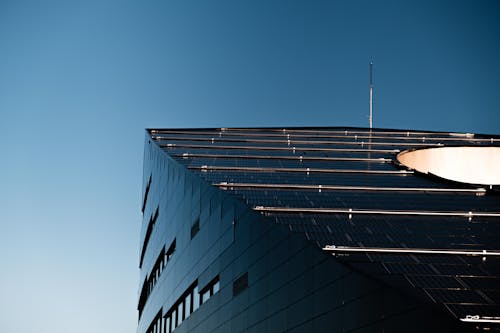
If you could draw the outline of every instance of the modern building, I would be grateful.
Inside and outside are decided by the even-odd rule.
[[[219,128],[215,129],[148,129],[145,137],[140,270],[138,333],[199,332],[451,332],[500,332],[500,136],[355,128]]]

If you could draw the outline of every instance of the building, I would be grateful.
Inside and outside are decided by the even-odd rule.
[[[138,333],[196,332],[451,332],[500,331],[500,202],[498,174],[500,162],[478,173],[492,175],[473,184],[444,179],[433,168],[422,170],[404,154],[444,147],[467,147],[462,150],[488,149],[487,161],[477,161],[468,171],[490,165],[499,158],[500,136],[353,128],[220,128],[216,129],[148,129],[145,137],[140,272]],[[463,165],[455,155],[449,165]]]

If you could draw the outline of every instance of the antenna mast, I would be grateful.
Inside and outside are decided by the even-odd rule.
[[[372,73],[373,67],[373,62],[370,62],[369,69],[370,67],[370,89],[369,110],[369,126],[370,130],[372,129],[373,121],[373,77]]]

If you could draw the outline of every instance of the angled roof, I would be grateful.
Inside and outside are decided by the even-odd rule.
[[[500,136],[470,134],[378,129],[325,127],[319,128],[149,129],[150,136],[173,158],[210,183],[244,200],[248,206],[277,223],[287,226],[291,232],[301,233],[317,246],[355,269],[410,293],[423,300],[441,308],[459,320],[491,324],[500,323],[500,193],[497,186],[487,187],[453,182],[405,168],[397,162],[396,155],[403,150],[448,146],[500,146]]]

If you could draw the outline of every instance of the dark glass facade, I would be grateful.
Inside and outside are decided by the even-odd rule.
[[[500,137],[449,133],[365,129],[361,128],[219,128],[215,129],[149,129],[145,137],[141,242],[138,333],[199,332],[437,332],[500,331],[500,197],[498,188],[455,183],[407,169],[396,162],[396,154],[407,149],[447,146],[499,146]]]

